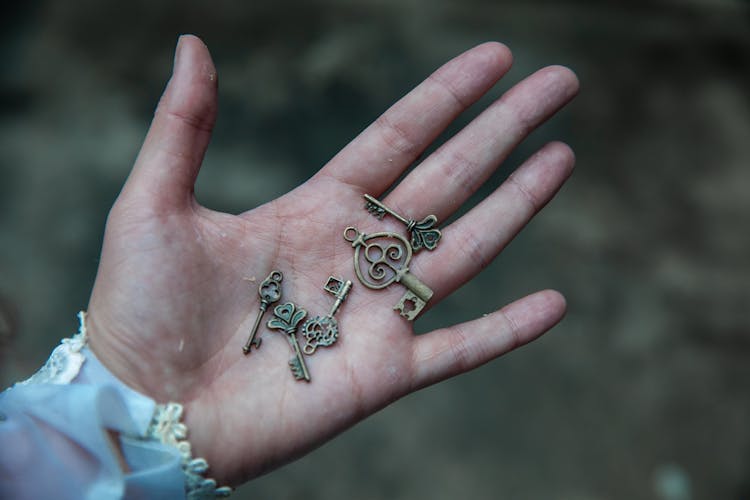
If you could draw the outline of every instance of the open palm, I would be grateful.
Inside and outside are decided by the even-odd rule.
[[[184,36],[178,45],[174,71],[136,164],[109,216],[99,270],[89,306],[89,328],[92,349],[109,369],[128,384],[160,402],[175,401],[184,404],[195,454],[209,460],[212,476],[225,483],[238,484],[301,455],[403,395],[475,367],[539,336],[563,317],[565,300],[554,291],[537,292],[480,319],[415,337],[412,324],[391,310],[406,289],[397,284],[377,292],[364,287],[354,276],[352,245],[343,239],[344,228],[354,226],[366,233],[389,230],[404,234],[406,229],[390,217],[378,222],[363,209],[363,193],[380,197],[454,118],[491,88],[510,67],[511,53],[497,42],[480,45],[446,64],[384,114],[302,186],[280,198],[237,216],[216,212],[199,205],[192,196],[194,183],[209,141],[216,113],[216,73],[206,47],[196,37]],[[410,173],[388,195],[384,203],[407,216],[419,217],[434,213],[441,221],[449,217],[490,175],[523,137],[577,93],[577,79],[566,67],[544,68],[514,87]],[[446,228],[437,250],[418,253],[409,269],[434,291],[431,306],[477,274],[554,194],[570,174],[574,159],[569,147],[554,142],[541,149],[485,200]],[[313,316],[327,314],[335,298],[321,289],[330,274],[353,280],[353,289],[338,312],[339,342],[306,358],[312,382],[295,381],[286,362],[293,355],[285,334],[265,329],[266,313],[258,333],[263,345],[245,356],[241,350],[259,310],[258,285],[272,269],[283,272],[281,303],[291,301]]]

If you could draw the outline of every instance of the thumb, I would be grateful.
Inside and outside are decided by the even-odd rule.
[[[184,35],[179,38],[176,49],[172,75],[158,105],[149,131],[123,191],[125,197],[134,196],[160,210],[172,210],[184,208],[190,205],[195,181],[209,143],[217,112],[217,73],[207,48],[199,38],[191,35]]]

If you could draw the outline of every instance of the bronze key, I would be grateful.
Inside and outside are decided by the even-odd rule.
[[[268,328],[281,330],[288,335],[290,343],[294,352],[294,356],[289,361],[289,365],[295,379],[300,380],[310,381],[310,376],[308,371],[296,337],[296,330],[299,323],[304,319],[307,314],[306,310],[299,308],[291,302],[274,307],[274,318],[270,319],[267,324]]]
[[[424,248],[431,250],[435,249],[441,237],[441,231],[434,227],[437,223],[437,217],[434,215],[429,215],[420,221],[403,217],[388,207],[378,200],[368,194],[363,194],[366,201],[365,208],[378,219],[382,219],[387,212],[402,223],[407,226],[407,230],[411,236],[411,247],[415,253]]]
[[[319,346],[329,346],[336,342],[339,335],[338,324],[334,315],[346,297],[352,285],[351,280],[344,281],[331,275],[323,289],[334,295],[336,299],[327,316],[317,316],[304,323],[302,330],[302,334],[306,342],[303,350],[305,354],[312,355]]]
[[[282,272],[277,271],[272,271],[266,279],[259,285],[259,294],[261,299],[259,311],[249,337],[243,348],[243,354],[248,355],[253,345],[257,349],[260,347],[262,339],[256,337],[257,331],[262,317],[264,313],[269,305],[276,302],[280,299],[281,293],[280,285],[283,278]]]
[[[360,233],[355,227],[347,227],[344,232],[344,238],[351,243],[355,250],[354,259],[355,271],[360,282],[367,287],[373,289],[382,289],[395,282],[399,282],[409,289],[394,307],[401,315],[410,321],[414,320],[432,296],[434,292],[410,272],[408,265],[412,256],[412,249],[407,240],[403,237],[395,233],[387,232],[369,234]],[[366,272],[362,272],[362,267],[366,267]]]

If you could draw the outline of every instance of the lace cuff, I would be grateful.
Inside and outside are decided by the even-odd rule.
[[[183,410],[182,405],[170,402],[165,405],[157,405],[152,421],[146,434],[148,439],[157,440],[162,443],[174,447],[180,452],[182,467],[185,474],[187,498],[191,500],[196,499],[208,499],[218,497],[228,497],[233,490],[229,487],[225,486],[217,488],[216,480],[203,477],[210,467],[204,458],[192,458],[191,446],[187,439],[187,428],[181,421]]]
[[[79,323],[79,332],[71,338],[63,339],[60,345],[55,348],[43,367],[27,380],[18,383],[13,387],[35,384],[69,384],[77,377],[86,358],[82,351],[87,343],[85,319],[87,314],[83,311],[78,313]]]
[[[193,458],[190,444],[187,440],[187,427],[181,422],[183,407],[176,403],[159,404],[128,387],[108,371],[87,347],[85,313],[81,311],[79,332],[71,338],[63,340],[40,370],[31,377],[0,394],[0,443],[5,451],[0,456],[0,476],[13,477],[19,474],[33,478],[35,474],[56,474],[70,488],[70,492],[56,491],[59,498],[76,497],[76,490],[89,498],[153,497],[157,495],[171,498],[184,495],[187,499],[205,499],[228,496],[232,490],[228,487],[217,487],[216,481],[204,477],[208,469],[208,463],[202,458]],[[0,496],[10,492],[33,498],[38,491],[39,484],[11,484],[0,481]],[[125,474],[117,461],[107,429],[119,432],[119,447],[129,469]],[[54,457],[55,441],[69,443],[70,457]],[[80,464],[89,472],[77,475],[70,473]],[[17,442],[24,445],[20,450],[10,451]]]

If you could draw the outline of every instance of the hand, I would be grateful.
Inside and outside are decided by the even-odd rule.
[[[407,289],[397,284],[380,291],[368,290],[354,278],[351,245],[343,239],[344,227],[354,226],[365,232],[392,230],[404,234],[406,228],[389,217],[379,222],[362,208],[364,192],[379,198],[448,124],[496,83],[511,66],[510,51],[498,43],[481,44],[444,65],[359,135],[311,179],[283,197],[236,216],[213,211],[197,203],[192,192],[216,116],[217,75],[206,47],[196,37],[184,36],[178,44],[173,73],[136,163],[108,218],[101,260],[88,311],[91,348],[110,370],[129,385],[161,402],[182,402],[195,456],[206,457],[219,484],[238,484],[304,454],[360,420],[410,392],[474,368],[536,338],[559,321],[565,313],[565,299],[555,291],[543,291],[518,300],[485,317],[415,337],[411,324],[391,309]],[[391,208],[414,217],[432,214],[445,221],[484,182],[507,155],[531,131],[571,99],[579,89],[575,74],[563,67],[546,67],[519,83],[406,176],[383,201]],[[436,304],[482,270],[562,185],[573,169],[574,156],[566,145],[552,142],[529,159],[491,195],[444,230],[436,251],[422,251],[411,261],[411,271],[435,291],[429,305]],[[258,311],[258,284],[274,268],[284,273],[282,302],[293,301],[314,315],[327,313],[334,299],[321,289],[330,274],[351,278],[355,285],[336,316],[342,336],[337,343],[306,358],[312,379],[310,384],[294,380],[287,364],[291,351],[285,335],[264,329],[270,310],[261,323],[262,348],[243,356],[242,349]]]

